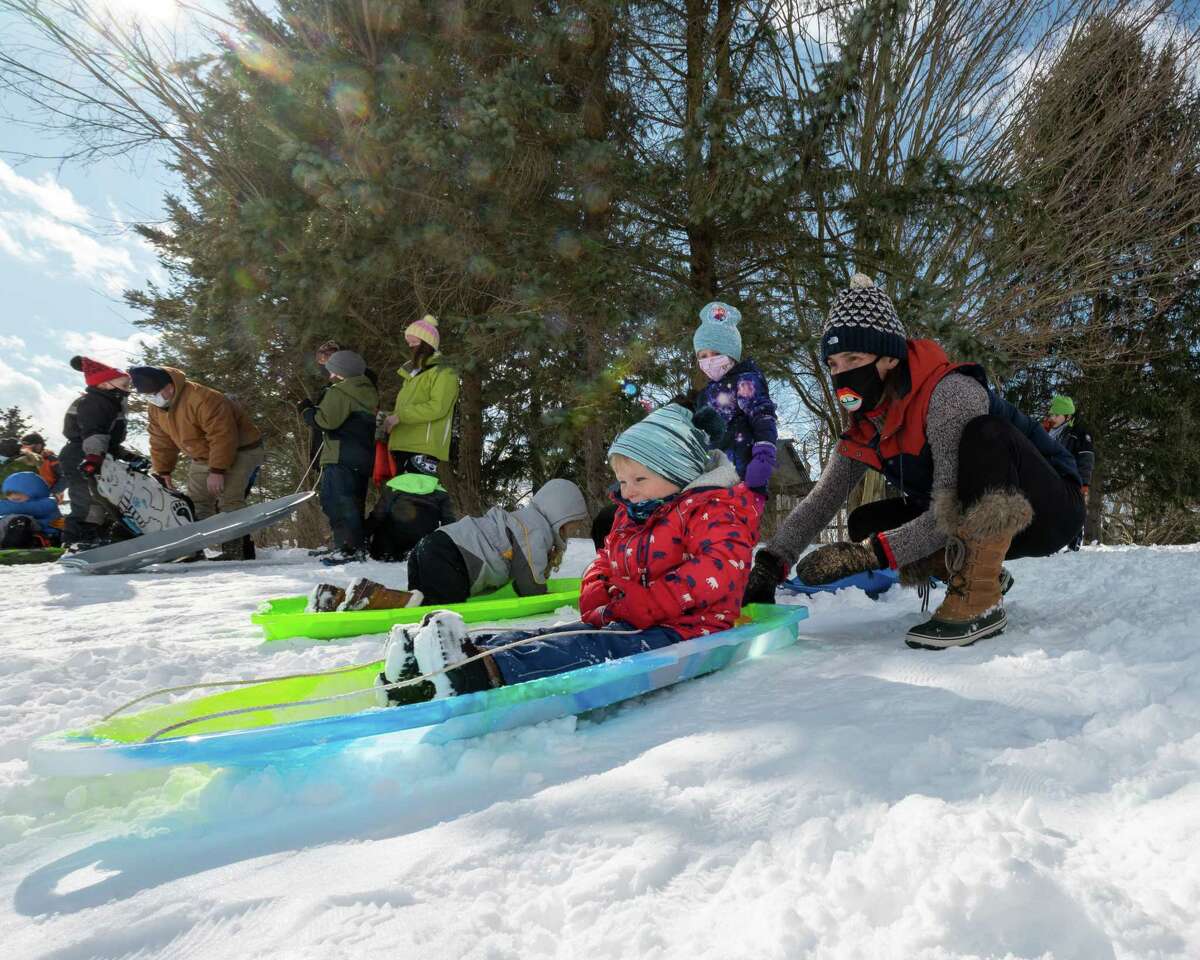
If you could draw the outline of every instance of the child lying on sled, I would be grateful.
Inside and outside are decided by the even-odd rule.
[[[522,682],[636,654],[732,627],[738,618],[759,523],[758,504],[723,453],[708,451],[705,434],[694,425],[690,411],[668,404],[621,434],[610,450],[610,462],[618,482],[617,509],[613,527],[585,575],[580,600],[582,622],[533,631],[470,636],[460,615],[449,611],[431,612],[416,629],[394,628],[387,647],[384,671],[377,679],[381,704],[404,704]],[[537,637],[538,641],[463,662],[520,639]],[[437,676],[417,683],[402,683],[432,673]]]
[[[576,484],[566,479],[552,479],[537,490],[528,505],[512,511],[496,506],[480,517],[468,517],[443,525],[420,539],[408,557],[408,590],[393,589],[364,578],[353,582],[345,591],[333,584],[319,584],[311,594],[307,611],[385,609],[426,604],[462,603],[477,595],[512,583],[517,596],[536,596],[548,592],[547,582],[561,562],[568,538],[586,534],[589,513],[582,493]]]

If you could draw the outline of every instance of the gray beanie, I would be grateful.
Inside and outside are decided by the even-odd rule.
[[[339,350],[331,355],[324,366],[328,372],[335,374],[344,378],[349,378],[363,375],[366,368],[365,360],[357,353],[349,350]]]
[[[893,357],[902,360],[907,357],[907,336],[890,298],[866,274],[858,273],[853,276],[849,287],[839,292],[835,298],[822,334],[821,353],[823,362],[836,353],[850,351]]]

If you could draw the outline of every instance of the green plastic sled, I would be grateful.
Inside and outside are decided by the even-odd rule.
[[[0,565],[11,565],[34,564],[54,562],[64,553],[64,549],[60,547],[47,547],[43,548],[9,549],[0,549]]]
[[[550,613],[564,606],[578,606],[581,580],[568,578],[548,580],[548,594],[529,597],[518,597],[511,583],[493,592],[479,595],[464,603],[382,610],[315,613],[306,612],[308,598],[304,595],[267,600],[250,619],[263,629],[266,642],[295,638],[334,639],[389,632],[393,625],[419,622],[426,613],[440,608],[459,612],[467,623],[486,623]]]

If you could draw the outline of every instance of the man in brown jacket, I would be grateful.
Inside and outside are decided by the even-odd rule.
[[[136,392],[148,395],[150,451],[153,472],[165,485],[171,486],[170,476],[182,452],[190,458],[187,476],[187,494],[194,502],[197,519],[204,519],[218,512],[230,512],[243,507],[253,479],[264,461],[264,449],[260,432],[237,402],[219,391],[187,379],[182,371],[168,367],[133,367],[129,372]],[[223,544],[223,555],[231,560],[246,557],[241,540]]]

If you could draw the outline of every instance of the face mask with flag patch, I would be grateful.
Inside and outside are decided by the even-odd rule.
[[[852,413],[860,410],[871,411],[879,407],[883,393],[883,382],[879,375],[875,362],[871,362],[859,367],[834,375],[833,380],[839,404],[844,411]]]

